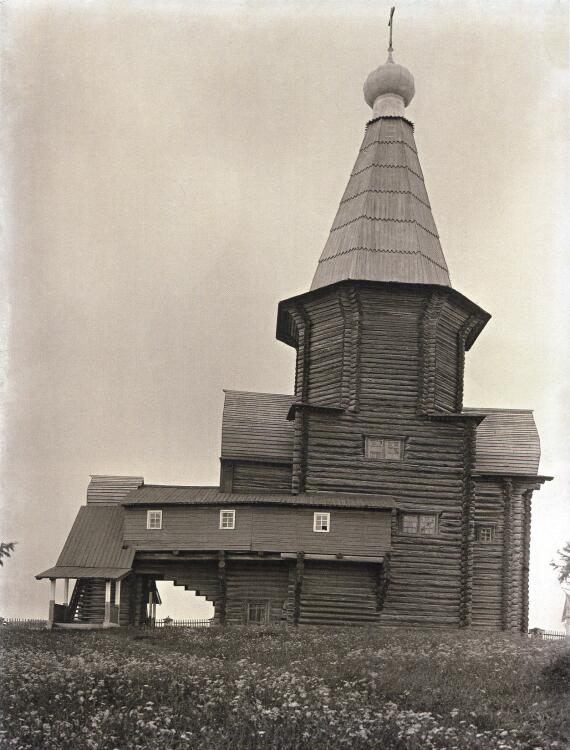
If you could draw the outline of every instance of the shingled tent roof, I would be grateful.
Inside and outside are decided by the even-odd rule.
[[[450,286],[451,282],[430,205],[418,156],[411,123],[401,117],[380,117],[368,123],[363,142],[319,262],[312,284],[312,290],[343,280],[389,281]]]
[[[80,509],[55,567],[49,569],[37,575],[36,578],[100,578],[117,579],[127,575],[131,568],[134,554],[133,549],[123,549],[123,525],[124,509],[119,506],[85,506]]]
[[[287,413],[295,399],[293,395],[230,391],[226,391],[222,436],[222,458],[233,459],[270,459],[291,463],[293,444],[293,423],[287,420]],[[485,415],[477,427],[476,438],[476,459],[475,470],[482,473],[512,475],[537,475],[540,455],[540,440],[531,410],[466,408],[462,411],[466,415]]]

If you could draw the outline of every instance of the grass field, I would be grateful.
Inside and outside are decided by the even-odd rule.
[[[101,631],[83,633],[7,630],[1,634],[0,748],[80,750],[171,750],[178,749],[231,750],[271,748],[282,750],[363,750],[492,749],[570,748],[570,653],[565,642],[549,642],[496,634],[407,630],[327,629],[215,629],[185,630],[164,628],[141,638],[141,632]]]

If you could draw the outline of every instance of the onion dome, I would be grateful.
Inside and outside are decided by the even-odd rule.
[[[403,116],[405,107],[409,105],[415,93],[414,78],[408,69],[394,61],[390,50],[386,63],[380,66],[369,74],[364,85],[364,99],[373,110],[374,117],[387,116]]]

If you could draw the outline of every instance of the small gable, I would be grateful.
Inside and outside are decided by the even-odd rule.
[[[464,409],[464,413],[486,413],[485,417],[477,427],[476,440],[476,470],[480,472],[528,475],[537,475],[540,456],[540,439],[531,410],[522,410]]]
[[[221,455],[222,459],[267,459],[285,462],[292,462],[293,440],[293,423],[287,420],[287,414],[294,400],[293,396],[289,395],[245,392],[226,390],[222,426],[222,440]]]

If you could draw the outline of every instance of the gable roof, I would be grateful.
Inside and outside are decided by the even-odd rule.
[[[131,570],[134,553],[133,549],[123,549],[123,527],[124,509],[119,506],[91,506],[81,507],[55,566],[37,575],[36,578],[79,578],[92,577],[121,578]]]
[[[462,411],[467,414],[486,414],[485,419],[477,426],[476,441],[476,460],[475,469],[481,473],[512,475],[537,475],[540,456],[540,439],[533,416],[532,410],[508,409],[471,409],[467,408]]]
[[[287,414],[295,397],[288,395],[225,390],[225,398],[223,411],[221,457],[225,459],[261,459],[288,462],[292,461],[293,441],[293,424],[287,421]]]
[[[380,117],[368,123],[362,145],[324,248],[312,283],[311,291],[347,279],[376,281],[390,281],[451,286],[448,270],[433,217],[419,161],[411,123],[402,117]]]
[[[130,493],[123,502],[123,506],[182,505],[276,505],[373,509],[390,509],[395,507],[393,502],[384,500],[374,495],[335,493],[300,493],[295,495],[287,493],[276,494],[254,493],[231,493],[221,492],[219,487],[145,485]]]

